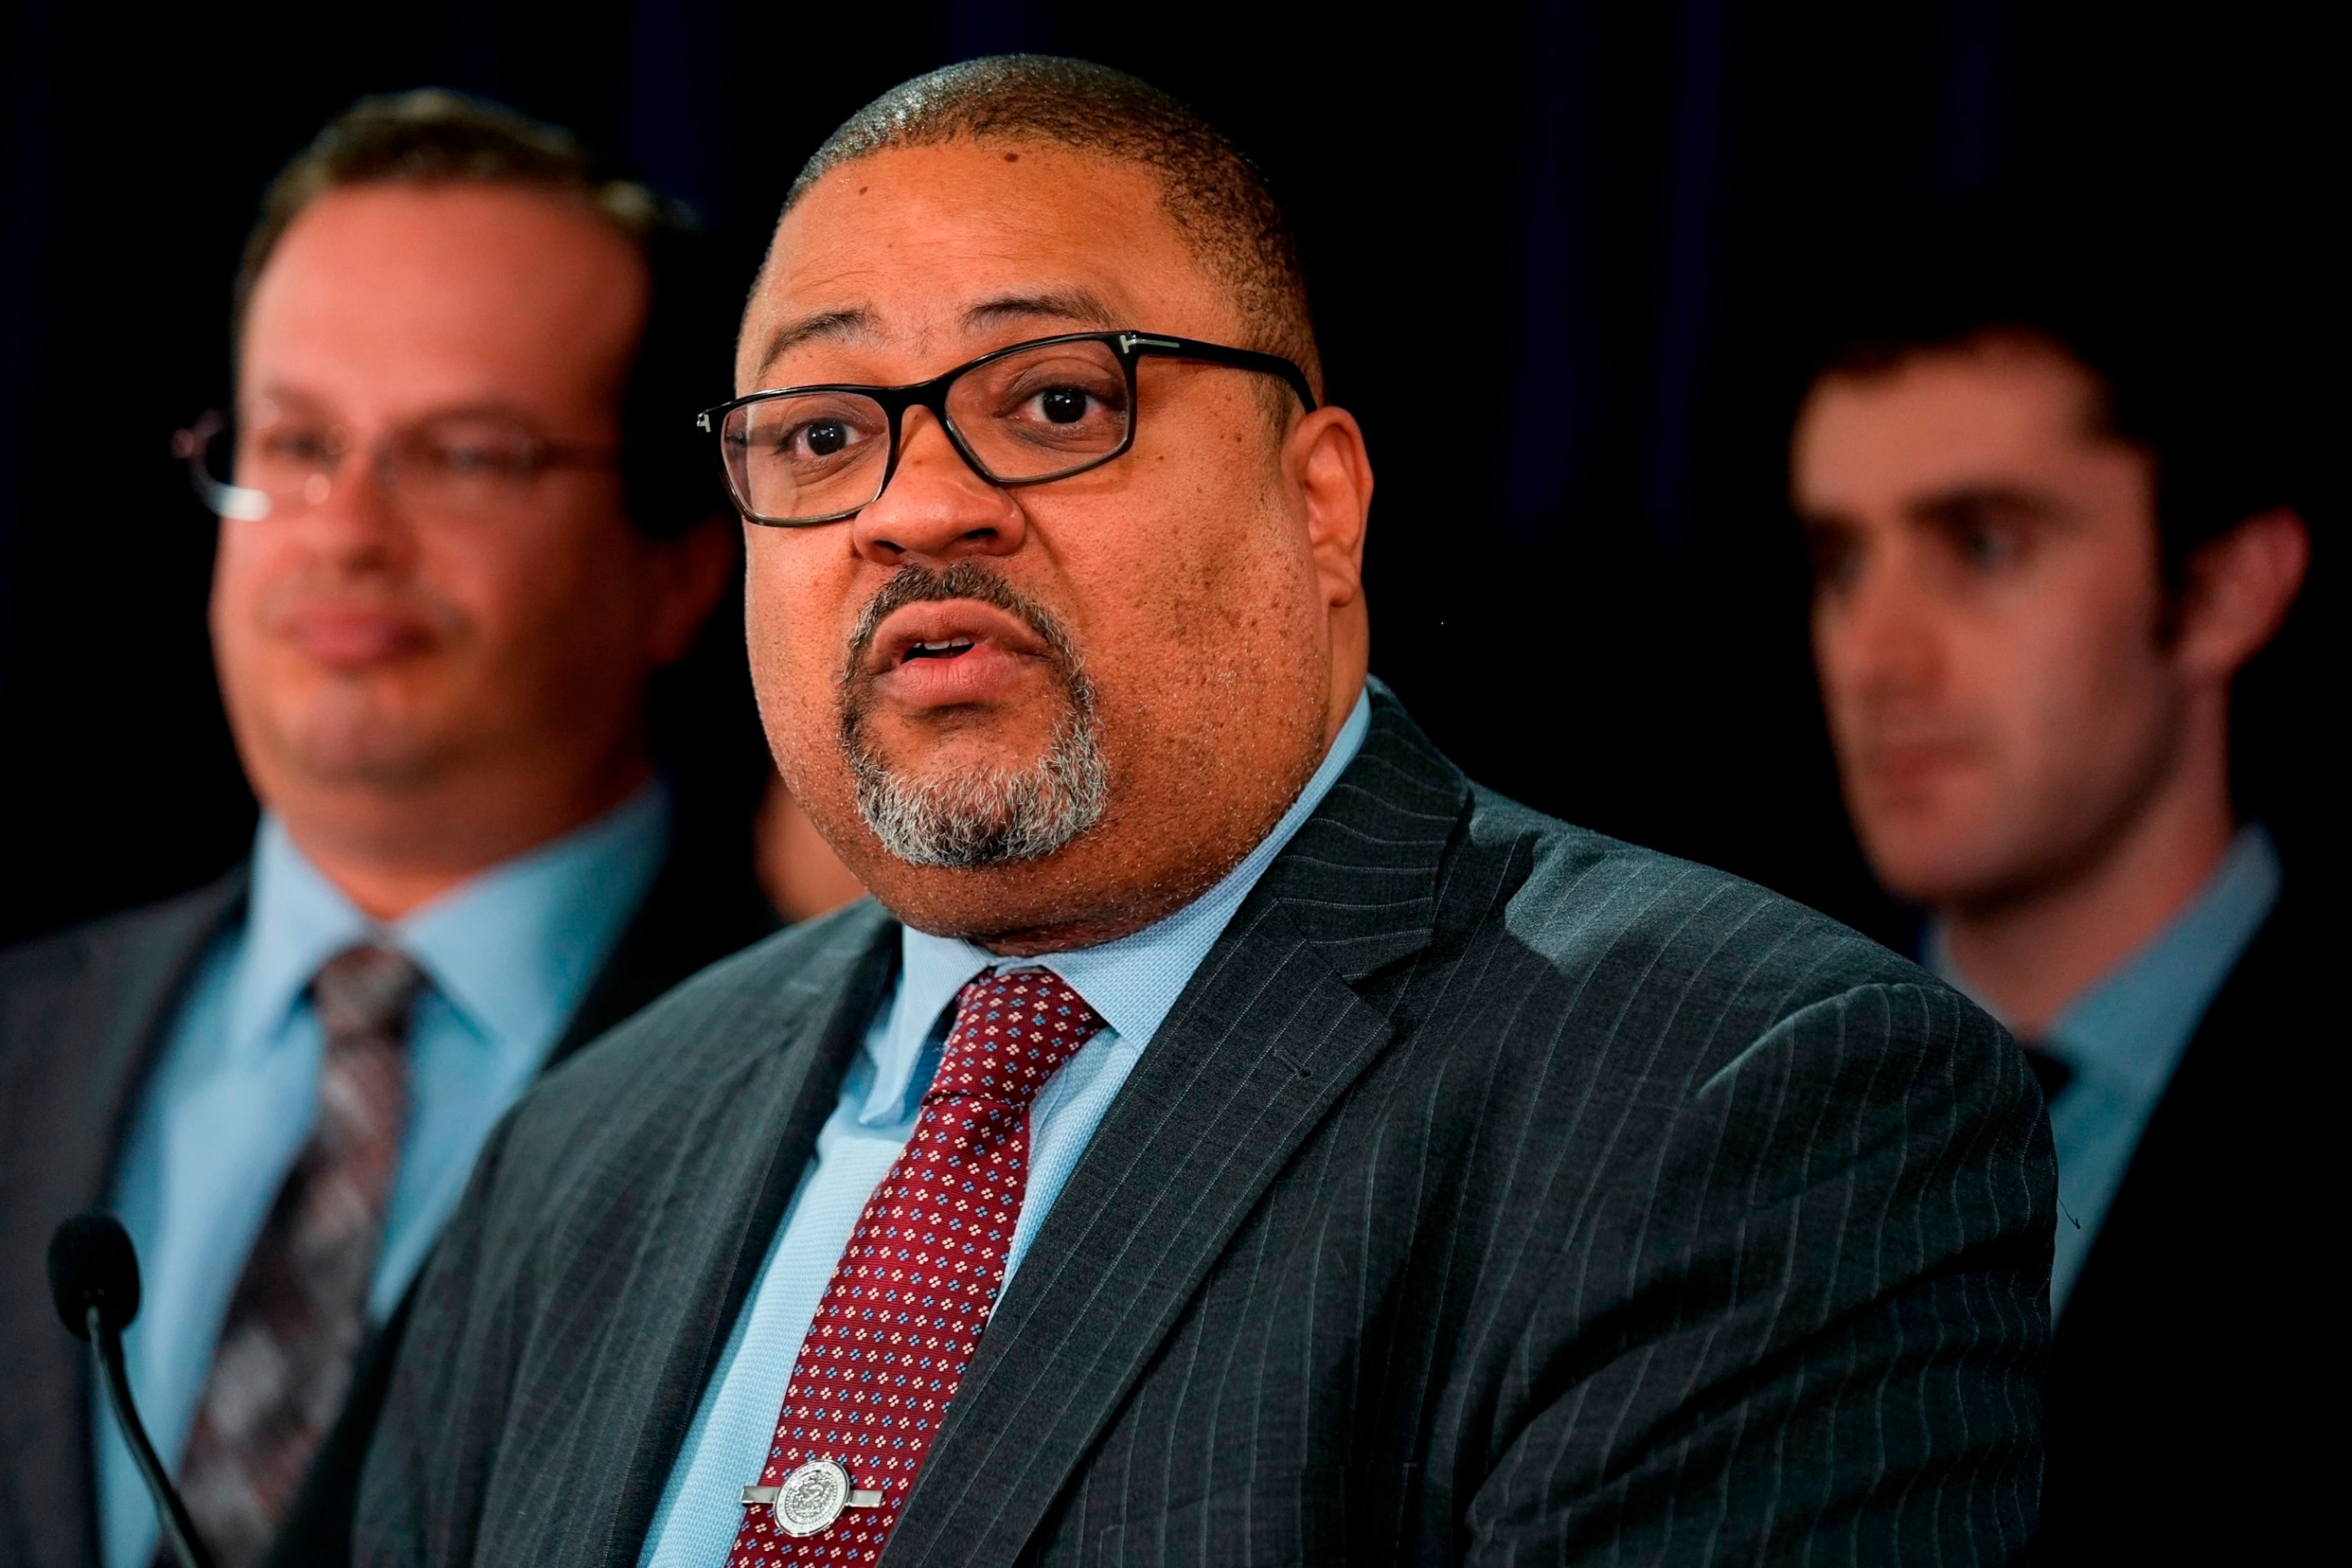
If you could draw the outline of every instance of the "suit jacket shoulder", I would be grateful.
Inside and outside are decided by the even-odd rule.
[[[141,984],[185,967],[241,912],[247,887],[247,871],[241,867],[205,886],[156,903],[103,917],[0,951],[0,996],[6,1010],[0,1013],[0,1048],[15,1052],[50,1019],[86,1005],[94,994],[110,1002],[144,994]]]
[[[1655,951],[1688,970],[1692,980],[1717,985],[1754,966],[1797,987],[1789,998],[1865,984],[1918,985],[1946,995],[1950,992],[1918,966],[1809,908],[1738,877],[1550,819],[1488,792],[1476,789],[1467,837],[1474,854],[1494,858],[1496,877],[1509,882],[1508,859],[1523,856],[1527,871],[1512,889],[1499,925],[1510,936],[1564,970],[1626,963]],[[1595,946],[1626,944],[1611,958]]]
[[[1808,1552],[1827,1562],[2011,1559],[2032,1529],[2053,1176],[2038,1097],[2016,1049],[1993,1022],[1915,967],[1752,885],[1559,824],[1471,788],[1382,692],[1364,751],[1244,902],[1121,1089],[992,1319],[889,1546],[894,1563],[1743,1559]],[[891,970],[890,924],[868,909],[768,945],[699,980],[551,1079],[515,1116],[437,1259],[363,1490],[361,1561],[383,1564],[634,1560],[699,1394]]]
[[[179,998],[203,955],[242,910],[246,883],[241,868],[201,889],[156,905],[83,925],[0,953],[0,1356],[11,1369],[8,1407],[0,1419],[0,1563],[71,1563],[95,1558],[95,1520],[87,1478],[89,1395],[84,1356],[56,1319],[46,1281],[47,1242],[58,1222],[103,1204],[123,1118]]]

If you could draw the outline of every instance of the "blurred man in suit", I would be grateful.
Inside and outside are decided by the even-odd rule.
[[[1928,909],[1926,960],[2026,1040],[2048,1096],[2060,1167],[2043,1559],[2122,1561],[2143,1555],[2243,1555],[2298,1517],[2279,1491],[2294,1466],[2262,1437],[2284,1431],[2319,1341],[2297,1328],[2322,1293],[2293,1287],[2319,1251],[2289,1226],[2325,1135],[2280,1097],[2317,1017],[2305,900],[2266,830],[2234,809],[2231,762],[2232,681],[2279,629],[2304,581],[2311,543],[2256,383],[2226,374],[2200,347],[2178,295],[2144,335],[2057,278],[2012,285],[1990,267],[1927,267],[1891,289],[1813,381],[1792,437],[1792,493],[1815,559],[1812,640],[1847,799],[1865,853],[1889,889]]]
[[[533,1091],[495,1140],[429,1276],[362,1488],[358,1555],[367,1564],[849,1562],[1310,1562],[2012,1558],[2031,1526],[2051,1186],[2046,1135],[2022,1058],[1991,1020],[1906,963],[1763,890],[1550,821],[1473,787],[1368,673],[1360,570],[1372,475],[1355,419],[1328,404],[1289,231],[1251,167],[1190,110],[1134,79],[1079,62],[1020,57],[961,64],[890,92],[837,131],[795,183],[738,342],[740,398],[708,415],[748,521],[751,659],[772,746],[794,798],[877,896],[699,976]],[[1491,400],[1435,389],[1422,433],[1491,451]]]
[[[474,101],[431,92],[362,103],[327,128],[268,193],[238,291],[236,409],[185,438],[201,489],[223,515],[210,617],[226,709],[264,816],[250,865],[189,896],[17,949],[0,963],[0,1349],[11,1370],[0,1461],[0,1563],[145,1568],[157,1530],[131,1458],[45,1301],[44,1237],[68,1214],[100,1206],[121,1216],[143,1258],[146,1305],[128,1341],[131,1378],[151,1430],[223,1563],[328,1562],[347,1551],[350,1497],[407,1294],[491,1125],[540,1069],[699,966],[772,929],[751,880],[747,828],[698,836],[677,820],[648,752],[647,681],[684,653],[728,584],[738,546],[681,405],[725,331],[690,342],[691,238],[642,187],[603,181],[567,134]]]

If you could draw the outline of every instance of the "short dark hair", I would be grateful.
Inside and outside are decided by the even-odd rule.
[[[792,186],[782,209],[787,214],[821,178],[845,164],[889,150],[939,145],[961,140],[1044,142],[1146,169],[1160,181],[1163,209],[1214,278],[1231,290],[1252,342],[1243,345],[1286,356],[1302,365],[1319,397],[1324,387],[1305,273],[1296,237],[1259,169],[1207,121],[1171,95],[1124,73],[1087,61],[1049,56],[1009,55],[967,60],[904,82],[854,113],[810,157]]]
[[[386,184],[509,186],[577,201],[628,239],[645,261],[649,283],[648,310],[621,399],[622,468],[626,508],[636,525],[648,535],[669,536],[728,509],[692,425],[692,413],[729,387],[733,297],[716,277],[709,246],[692,210],[643,184],[606,171],[571,132],[478,98],[437,88],[361,99],[327,124],[278,174],[264,193],[259,216],[246,243],[232,297],[232,354],[240,353],[246,318],[257,282],[290,226],[316,200],[337,190]]]
[[[2093,428],[2145,449],[2155,466],[2159,561],[2168,587],[2179,590],[2196,548],[2264,510],[2305,504],[2292,416],[2279,405],[2285,375],[2262,363],[2260,351],[2192,278],[2159,273],[2158,261],[1996,218],[1947,222],[1906,235],[1843,285],[1814,351],[1809,380],[1883,374],[1915,357],[2012,341],[2043,347],[2079,367],[2094,384]]]

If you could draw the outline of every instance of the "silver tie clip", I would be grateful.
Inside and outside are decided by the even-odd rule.
[[[786,1477],[781,1486],[743,1486],[739,1501],[745,1507],[766,1507],[772,1510],[777,1527],[788,1535],[811,1536],[830,1527],[845,1509],[880,1508],[885,1501],[881,1490],[854,1488],[845,1468],[832,1460],[817,1459],[802,1465]]]

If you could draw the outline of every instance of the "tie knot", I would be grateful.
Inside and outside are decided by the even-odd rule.
[[[1100,1016],[1059,976],[1045,969],[1024,969],[983,975],[968,984],[959,994],[956,1015],[926,1100],[943,1095],[971,1095],[1025,1108],[1055,1072],[1105,1025]]]
[[[323,1031],[331,1042],[365,1036],[388,1037],[396,1040],[405,1036],[409,1011],[425,978],[413,961],[398,951],[373,945],[359,945],[341,952],[320,968],[312,981],[311,994]]]

